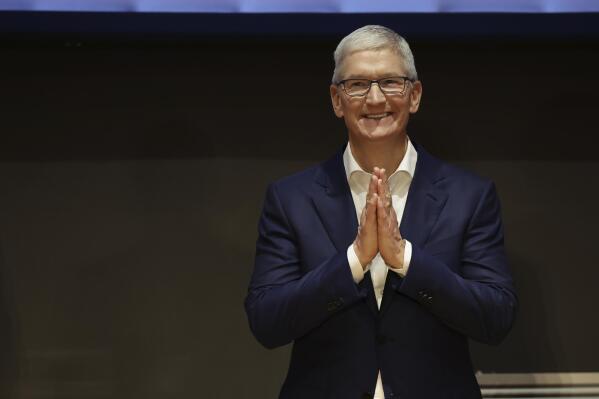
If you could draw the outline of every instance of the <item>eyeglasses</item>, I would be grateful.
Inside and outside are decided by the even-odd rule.
[[[376,80],[362,79],[347,79],[339,81],[336,85],[342,85],[343,89],[348,96],[355,97],[362,97],[368,94],[371,88],[373,83],[378,83],[377,84],[382,92],[387,95],[402,95],[405,93],[408,81],[412,82],[415,81],[405,76],[396,76],[394,77],[387,77]]]

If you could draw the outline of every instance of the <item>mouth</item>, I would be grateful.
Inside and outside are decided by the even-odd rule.
[[[389,116],[393,113],[390,112],[386,112],[382,113],[372,114],[367,114],[363,115],[364,118],[369,119],[379,120]]]

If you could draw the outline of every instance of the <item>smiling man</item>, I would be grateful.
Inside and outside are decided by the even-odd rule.
[[[469,360],[468,339],[497,345],[510,330],[518,303],[506,261],[499,203],[493,183],[436,159],[408,138],[407,128],[410,115],[418,111],[423,90],[409,45],[400,35],[383,26],[364,26],[342,39],[334,53],[335,69],[330,92],[334,113],[345,121],[349,143],[328,161],[269,185],[259,226],[254,272],[245,304],[251,329],[258,340],[269,349],[294,342],[288,374],[281,390],[280,398],[340,398],[465,399],[482,397]]]

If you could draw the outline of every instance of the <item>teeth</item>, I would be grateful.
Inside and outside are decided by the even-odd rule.
[[[378,119],[383,118],[391,114],[389,113],[384,113],[380,114],[374,114],[366,115],[367,119],[368,118]]]

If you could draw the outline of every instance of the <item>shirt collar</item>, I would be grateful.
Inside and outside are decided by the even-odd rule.
[[[398,167],[389,177],[390,180],[395,180],[393,177],[401,172],[405,172],[409,175],[410,179],[413,178],[416,166],[417,158],[417,152],[408,136],[407,143],[406,152]],[[351,149],[351,145],[349,141],[343,155],[343,161],[347,179],[349,182],[351,175],[357,172],[371,175],[371,173],[367,172],[358,164],[353,155]]]

